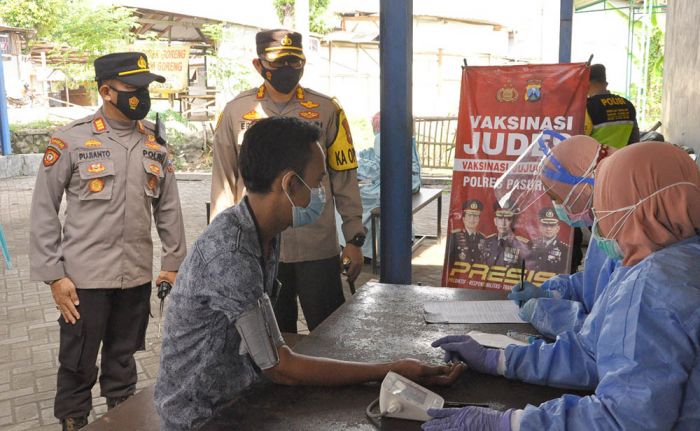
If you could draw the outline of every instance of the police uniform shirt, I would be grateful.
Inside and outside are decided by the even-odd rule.
[[[152,123],[108,121],[101,111],[57,130],[52,136],[38,173],[31,208],[30,256],[32,281],[51,281],[68,275],[78,288],[127,288],[142,285],[152,280],[153,248],[151,234],[151,215],[154,219],[162,244],[161,271],[177,271],[186,254],[184,228],[176,180],[167,149],[156,142]],[[64,191],[67,202],[63,229],[58,214]]]
[[[231,400],[259,379],[259,372],[249,355],[239,353],[241,338],[234,324],[243,313],[255,306],[264,293],[273,298],[273,286],[278,267],[279,237],[274,241],[269,258],[264,259],[254,217],[245,198],[241,203],[221,213],[194,243],[178,274],[178,280],[169,297],[170,302],[165,321],[159,373],[155,388],[155,404],[161,419],[161,428],[174,431],[196,429],[219,407]]]
[[[635,106],[628,100],[623,97],[609,93],[604,93],[588,97],[587,102],[587,108],[584,126],[584,133],[596,139],[599,143],[616,148],[621,148],[629,144],[638,142],[640,137],[636,116]]]
[[[282,233],[281,261],[289,263],[324,259],[337,255],[339,250],[334,211],[336,205],[343,221],[342,231],[346,240],[366,231],[362,223],[362,206],[356,172],[357,163],[347,120],[343,110],[335,100],[312,90],[298,86],[289,102],[280,106],[271,99],[263,86],[243,92],[227,104],[220,117],[214,139],[214,159],[212,169],[211,218],[240,201],[244,193],[244,186],[239,172],[238,157],[245,130],[257,120],[273,116],[293,117],[314,123],[321,128],[320,144],[326,150],[328,174],[322,183],[328,194],[326,204],[318,221],[312,225],[286,230]]]
[[[518,266],[523,259],[527,259],[529,252],[529,242],[526,238],[520,237],[511,233],[503,237],[499,237],[496,233],[484,239],[485,261],[491,265],[502,266]]]
[[[470,233],[465,230],[461,230],[452,233],[450,239],[451,263],[458,261],[471,263],[480,262],[482,261],[482,252],[484,245],[485,236],[477,231]]]
[[[568,245],[556,238],[549,240],[542,238],[536,238],[533,242],[532,252],[529,257],[528,266],[532,265],[532,267],[542,271],[558,273],[563,272],[565,268],[568,249]]]

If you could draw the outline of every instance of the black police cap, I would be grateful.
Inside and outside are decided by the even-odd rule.
[[[111,79],[115,79],[137,87],[144,87],[154,81],[162,83],[166,81],[164,77],[150,72],[148,61],[146,54],[139,52],[124,52],[109,54],[95,59],[94,64],[96,81]]]
[[[559,220],[553,208],[551,207],[544,207],[539,210],[539,217],[540,221],[544,224],[558,224]]]
[[[477,199],[470,199],[463,203],[462,208],[463,211],[471,212],[476,213],[480,213],[483,209],[483,205],[481,201]]]
[[[274,61],[279,58],[291,55],[305,60],[302,44],[302,36],[300,33],[284,29],[274,29],[256,33],[256,49],[259,57],[268,61]]]

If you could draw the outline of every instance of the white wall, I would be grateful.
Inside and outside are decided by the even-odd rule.
[[[700,20],[700,3],[696,0],[674,0],[669,2],[667,28],[665,43],[664,83],[663,108],[663,131],[667,141],[692,147],[700,154],[700,80],[698,80],[698,70],[700,70],[700,32],[697,27]]]

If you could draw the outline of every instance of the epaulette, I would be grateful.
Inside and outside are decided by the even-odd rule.
[[[338,111],[344,110],[343,109],[340,103],[337,98],[333,97],[331,100],[335,106]]]
[[[303,87],[304,91],[308,94],[310,94],[314,96],[323,98],[328,100],[332,100],[332,97],[320,92],[307,87]]]
[[[64,125],[56,127],[56,128],[53,133],[57,133],[67,131],[73,128],[83,124],[89,123],[93,120],[94,114],[83,118],[76,120]]]
[[[258,91],[258,87],[256,87],[238,93],[232,100],[227,103],[227,105],[241,98],[247,97],[249,96],[256,97]]]
[[[530,241],[530,240],[524,237],[518,236],[516,236],[516,240],[517,238],[520,242],[529,243]]]

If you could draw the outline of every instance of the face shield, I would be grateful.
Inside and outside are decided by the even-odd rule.
[[[510,208],[518,214],[524,212],[554,188],[557,182],[570,189],[564,196],[558,196],[561,200],[566,199],[571,202],[578,200],[582,195],[579,190],[584,186],[591,187],[593,183],[593,176],[575,176],[565,169],[552,153],[553,148],[567,137],[551,130],[544,130],[497,181],[494,187],[495,196],[501,208]],[[592,173],[592,168],[588,170]]]

